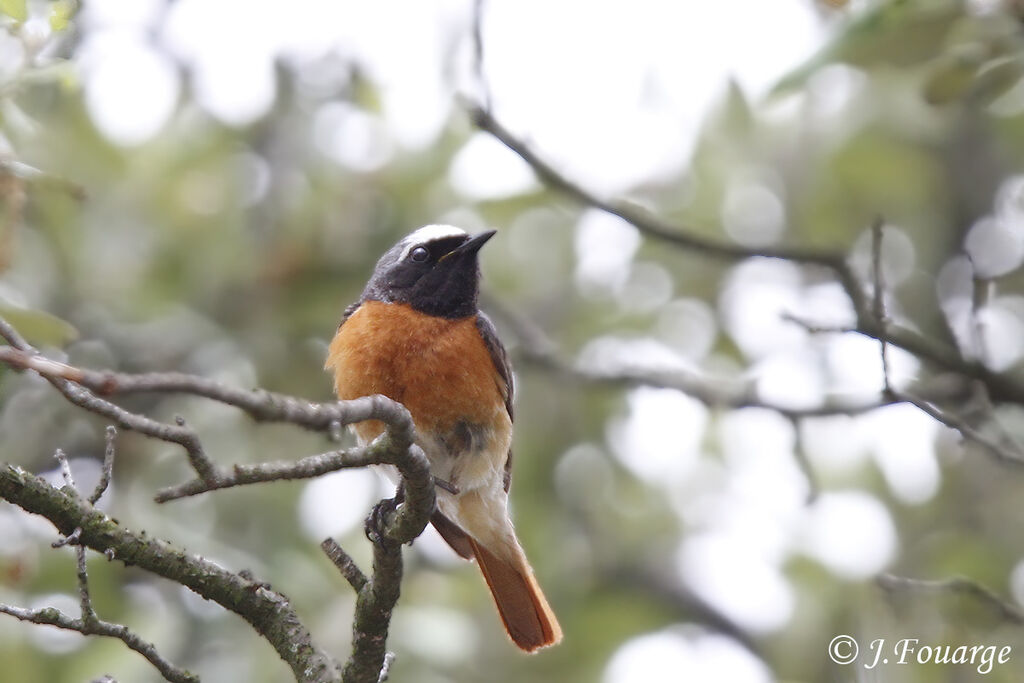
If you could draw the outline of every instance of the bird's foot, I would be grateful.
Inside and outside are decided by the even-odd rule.
[[[384,531],[392,520],[401,501],[397,497],[385,499],[378,502],[373,508],[364,523],[365,534],[370,541],[378,545],[383,542],[385,538]]]

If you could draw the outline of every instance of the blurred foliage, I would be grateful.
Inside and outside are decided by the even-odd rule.
[[[340,102],[374,117],[379,85],[357,68],[334,89],[304,90],[287,62],[277,65],[278,93],[272,110],[253,124],[233,128],[208,115],[187,89],[158,136],[124,148],[107,140],[91,120],[72,60],[82,40],[74,3],[0,0],[2,38],[21,58],[0,66],[0,313],[49,354],[87,366],[132,371],[181,370],[326,401],[332,394],[321,368],[326,345],[344,307],[357,297],[378,255],[410,229],[436,220],[501,230],[482,258],[488,296],[536,323],[569,355],[586,354],[595,338],[655,339],[703,370],[736,378],[758,373],[759,361],[729,323],[729,286],[740,270],[732,265],[645,241],[618,286],[584,287],[574,275],[587,245],[577,245],[582,210],[545,188],[502,199],[472,200],[447,180],[451,161],[473,132],[463,114],[454,111],[437,141],[424,150],[400,148],[380,169],[358,171],[329,157],[312,131],[321,108]],[[707,118],[686,173],[637,188],[633,196],[672,220],[751,245],[786,244],[838,248],[865,264],[865,228],[879,214],[891,225],[893,316],[934,338],[963,343],[936,280],[964,254],[972,227],[1007,203],[1024,212],[1017,174],[1024,165],[1024,34],[1019,3],[892,0],[827,13],[836,24],[830,44],[757,100],[734,84]],[[642,634],[717,626],[651,575],[678,589],[677,550],[685,539],[730,523],[722,502],[738,499],[747,465],[725,457],[724,411],[710,409],[690,475],[652,480],[620,453],[613,434],[631,417],[631,393],[616,387],[569,383],[520,362],[513,500],[518,530],[568,635],[561,648],[524,658],[507,643],[475,568],[446,561],[444,553],[413,547],[389,646],[397,652],[392,681],[597,681],[620,645]],[[188,475],[178,450],[125,433],[119,440],[115,487],[105,503],[114,517],[237,570],[248,569],[290,596],[320,641],[344,657],[349,638],[352,593],[317,549],[320,531],[300,532],[300,483],[248,487],[158,507],[152,493]],[[793,431],[785,462],[794,469],[802,448],[821,493],[861,491],[878,498],[893,521],[900,542],[886,570],[927,580],[963,574],[1004,596],[1023,595],[1020,496],[1024,475],[939,431],[929,453],[941,466],[938,489],[924,500],[908,501],[869,444],[859,445],[849,467],[831,465],[828,453],[848,451],[851,431],[839,430],[813,453],[806,423]],[[953,644],[1010,643],[1015,657],[983,679],[1016,682],[1024,673],[1024,632],[972,599],[954,595],[885,593],[867,577],[846,578],[801,549],[800,534],[768,515],[773,533],[788,534],[781,569],[794,595],[793,613],[778,627],[748,629],[751,647],[780,681],[858,680],[869,673],[831,664],[825,648],[835,634]],[[273,652],[237,619],[170,584],[92,556],[89,570],[99,615],[128,624],[170,659],[213,680],[279,681],[288,674]],[[103,451],[103,422],[72,408],[38,378],[0,369],[0,440],[6,461],[52,473],[55,447],[70,453],[84,487]],[[109,672],[125,682],[157,680],[145,661],[116,642],[56,637],[48,630],[0,618],[0,652],[6,681],[78,682]],[[123,405],[164,420],[183,414],[220,463],[296,458],[330,447],[321,438],[280,426],[252,424],[236,412],[190,398],[132,396]],[[23,605],[58,604],[74,613],[74,563],[68,549],[50,550],[51,530],[0,505],[0,601]],[[1018,374],[1024,318],[1021,270],[1015,266],[987,280],[999,313],[1003,368]],[[975,681],[970,667],[917,665],[886,668],[886,681]],[[361,563],[369,556],[357,522],[340,539]],[[799,295],[812,299],[825,277],[812,272],[797,275]],[[997,414],[1011,433],[1024,429],[1019,409]],[[841,356],[820,372],[830,388],[847,361]],[[518,342],[506,320],[497,319],[514,353]],[[30,26],[29,10],[46,19],[49,31]],[[800,336],[809,363],[817,341]],[[710,339],[705,348],[690,348],[697,331]],[[835,418],[852,430],[861,418]],[[742,298],[759,285],[743,279]],[[816,503],[800,501],[798,517]]]

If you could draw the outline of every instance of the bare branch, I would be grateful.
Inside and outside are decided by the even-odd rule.
[[[879,218],[872,226],[872,260],[873,282],[872,313],[877,336],[869,335],[879,341],[883,376],[883,394],[889,401],[897,403],[909,403],[942,424],[958,432],[963,438],[977,443],[1000,461],[1017,465],[1024,464],[1024,454],[1016,448],[1010,449],[984,435],[965,420],[929,400],[904,390],[896,390],[891,383],[888,347],[892,339],[889,320],[884,302],[885,290],[881,260],[882,222]],[[810,333],[840,333],[855,332],[863,334],[862,327],[852,328],[824,328],[808,323],[793,315],[786,315],[787,319],[802,326]]]
[[[79,544],[82,531],[80,527],[76,527],[70,534],[64,535],[56,541],[51,543],[51,547],[56,549],[68,545],[75,545]],[[75,495],[76,492],[71,491],[69,495]]]
[[[740,259],[760,256],[783,259],[807,266],[818,266],[831,270],[850,300],[856,316],[857,324],[849,329],[906,351],[940,368],[983,383],[993,401],[1024,405],[1024,383],[1015,377],[993,372],[977,361],[966,359],[957,349],[901,326],[889,323],[882,325],[876,316],[862,286],[843,254],[831,251],[793,247],[751,248],[710,237],[693,228],[671,224],[633,205],[601,198],[565,176],[501,124],[487,108],[466,104],[469,115],[480,129],[489,133],[522,158],[545,184],[587,207],[595,208],[619,217],[633,225],[645,235],[709,257],[724,259]],[[745,396],[722,396],[713,391],[709,394],[702,385],[676,378],[663,384],[677,388],[711,405],[748,406]],[[627,382],[649,383],[650,377],[636,377],[631,373],[617,373],[617,378]],[[850,406],[822,409],[818,414],[849,413]],[[883,400],[861,408],[868,410],[888,404]],[[534,356],[532,360],[551,360]],[[779,411],[791,415],[795,412]]]
[[[117,638],[147,659],[160,673],[166,680],[175,683],[198,683],[199,679],[196,675],[175,666],[163,658],[157,651],[153,644],[146,642],[123,625],[112,623],[97,619],[91,621],[73,618],[54,608],[46,608],[31,610],[0,604],[0,613],[4,613],[26,622],[43,625],[48,625],[77,632],[87,636],[100,636]]]
[[[368,581],[367,577],[358,567],[355,562],[333,538],[327,538],[321,544],[321,548],[350,584],[357,593],[361,591]]]
[[[267,462],[254,465],[235,464],[230,470],[220,470],[213,479],[195,479],[180,485],[161,490],[156,496],[156,502],[165,502],[224,488],[276,481],[314,478],[337,470],[356,468],[386,462],[391,443],[379,440],[367,446],[307,456],[296,461]]]
[[[76,553],[76,577],[78,582],[80,603],[81,617],[82,621],[88,625],[97,624],[99,620],[92,603],[88,583],[88,578],[85,548],[80,545],[76,545],[75,549]]]
[[[231,469],[221,469],[210,479],[197,478],[179,485],[165,488],[158,492],[155,497],[156,501],[161,503],[220,489],[266,482],[313,478],[341,469],[363,467],[380,462],[380,449],[369,447],[329,452],[305,457],[296,461],[267,462],[254,465],[235,464]]]
[[[755,655],[762,655],[757,643],[744,629],[705,600],[675,579],[669,577],[666,572],[638,567],[633,563],[618,565],[614,565],[603,568],[599,576],[610,585],[618,587],[627,586],[633,591],[649,597],[661,604],[678,611],[688,620],[696,619],[706,626],[730,637]]]
[[[790,417],[790,421],[792,425],[795,441],[793,450],[795,461],[808,483],[808,489],[805,503],[809,505],[816,501],[820,493],[820,484],[806,450],[802,430],[800,429],[802,420],[799,418]]]
[[[13,326],[0,316],[0,336],[6,340],[10,346],[18,350],[27,351],[31,351],[32,347],[28,343]]]
[[[633,225],[645,235],[689,250],[701,255],[719,259],[734,260],[758,257],[783,259],[809,266],[818,266],[833,271],[848,296],[859,318],[867,313],[868,309],[861,285],[846,261],[844,254],[835,251],[805,248],[793,246],[752,248],[708,236],[693,228],[669,223],[635,205],[602,198],[566,177],[499,122],[488,109],[467,103],[468,113],[478,128],[489,133],[524,160],[545,184],[585,206],[595,208],[619,217]]]
[[[0,348],[0,362],[4,362],[13,367],[33,370],[41,375],[72,403],[84,409],[112,420],[121,427],[165,441],[176,443],[183,447],[194,469],[204,478],[213,478],[217,472],[215,466],[205,454],[197,434],[180,423],[172,426],[126,410],[92,393],[77,377],[86,378],[88,372],[41,356],[19,336],[7,322],[0,319],[0,332],[13,346]],[[13,333],[13,337],[7,335]]]
[[[968,596],[993,609],[1001,619],[1016,625],[1024,625],[1024,612],[1017,606],[1002,598],[990,589],[964,577],[955,577],[938,580],[929,580],[904,577],[886,573],[878,576],[875,581],[881,588],[889,593],[893,593],[897,591],[958,594]]]
[[[285,596],[269,589],[265,583],[230,572],[213,563],[186,553],[165,542],[131,532],[78,496],[51,486],[45,481],[15,466],[0,466],[0,496],[27,511],[45,517],[64,535],[71,536],[78,529],[78,543],[102,553],[112,552],[117,559],[127,565],[133,565],[186,586],[203,597],[219,604],[242,617],[271,644],[292,670],[299,681],[321,682],[336,681],[338,677],[336,663],[313,643],[311,635],[299,619]],[[62,625],[53,612],[44,612],[55,625]],[[120,630],[102,634],[119,636]]]
[[[641,364],[625,362],[613,368],[586,367],[564,359],[557,350],[557,346],[538,326],[494,300],[489,300],[487,309],[510,328],[518,343],[514,350],[524,362],[540,367],[569,381],[604,384],[611,386],[646,386],[679,390],[712,408],[726,409],[763,408],[775,411],[791,419],[862,414],[894,402],[883,397],[855,402],[835,399],[819,407],[798,409],[776,405],[759,398],[751,382],[707,377],[678,369],[651,368]]]
[[[117,435],[117,431],[115,427],[111,425],[105,429],[105,443],[104,458],[101,470],[101,476],[93,492],[88,499],[89,503],[95,505],[106,491],[113,476],[112,472],[115,455],[115,444]]]
[[[1017,465],[1024,465],[1024,455],[1012,443],[1008,446],[993,440],[978,430],[962,418],[942,408],[907,391],[892,391],[893,398],[899,401],[909,403],[942,424],[956,431],[966,440],[975,442],[1001,462]]]
[[[488,80],[485,75],[485,59],[483,35],[483,22],[486,0],[473,0],[472,23],[473,65],[473,73],[484,109],[490,111],[492,107],[492,97]]]
[[[0,319],[0,333],[11,345],[0,349],[0,362],[41,374],[73,404],[114,420],[119,426],[183,445],[198,476],[195,480],[161,491],[156,499],[163,501],[227,487],[284,479],[308,478],[345,467],[385,464],[395,465],[402,477],[402,502],[375,518],[373,574],[367,579],[351,561],[338,567],[357,591],[357,607],[353,625],[353,650],[341,675],[345,682],[377,681],[387,666],[386,640],[392,611],[398,598],[402,571],[401,546],[420,535],[435,509],[435,483],[426,456],[414,442],[414,424],[406,408],[380,395],[323,405],[261,390],[247,391],[235,389],[204,378],[177,373],[128,374],[88,370],[42,357],[7,322]],[[287,422],[336,436],[341,426],[365,420],[378,420],[388,425],[384,433],[367,447],[306,457],[297,462],[236,466],[230,471],[215,466],[203,451],[197,435],[179,417],[173,427],[130,412],[98,396],[142,391],[188,393],[238,407],[255,419]],[[19,495],[31,475],[13,468],[0,473],[0,496],[30,511],[42,514],[80,543],[167,576],[242,615],[271,642],[301,681],[335,680],[336,664],[312,645],[309,636],[280,595],[269,593],[265,597],[285,606],[282,620],[263,621],[263,608],[239,599],[232,587],[238,582],[252,580],[217,569],[214,576],[199,577],[208,567],[163,567],[164,556],[138,561],[139,550],[133,544],[151,542],[122,531],[122,543],[111,545],[108,529],[102,537],[91,536],[85,519],[92,513],[113,524],[90,505],[105,491],[113,461],[115,432],[108,429],[103,477],[87,503],[73,489],[67,494],[86,507],[60,517],[55,509],[41,510]],[[81,576],[83,615],[90,612],[83,565]],[[203,562],[178,553],[174,560]],[[340,556],[336,551],[330,556],[338,563]]]
[[[342,675],[345,683],[378,683],[385,672],[388,656],[386,642],[393,609],[398,599],[403,570],[401,555],[401,544],[384,537],[374,538],[373,569],[370,579],[358,590],[353,626],[352,654],[345,664]]]
[[[70,401],[85,409],[111,419],[124,428],[178,444],[185,450],[199,479],[160,493],[157,500],[169,500],[205,491],[248,483],[278,479],[311,477],[343,467],[361,466],[375,461],[357,461],[358,455],[347,455],[350,464],[326,463],[324,458],[314,457],[293,465],[276,465],[236,468],[233,473],[217,467],[206,455],[197,434],[179,419],[177,425],[168,425],[128,411],[98,396],[141,392],[184,393],[207,398],[240,408],[256,420],[287,422],[310,429],[329,433],[341,426],[368,419],[391,420],[377,415],[381,410],[387,411],[373,397],[350,402],[317,403],[262,390],[241,390],[201,377],[179,373],[128,374],[85,369],[44,358],[29,346],[6,321],[0,320],[0,333],[13,344],[9,347],[0,347],[0,361],[14,367],[32,370],[44,376]],[[391,446],[381,445],[368,458],[387,450]]]
[[[51,625],[89,635],[97,635],[117,638],[142,655],[170,682],[198,683],[198,678],[192,674],[176,667],[160,655],[153,645],[144,641],[125,626],[104,621],[99,618],[93,606],[89,588],[86,553],[85,547],[82,543],[83,527],[77,525],[73,531],[51,545],[56,548],[71,544],[75,547],[76,559],[76,575],[79,596],[80,618],[74,619],[55,609],[29,610],[0,604],[0,611],[30,622]],[[61,492],[75,500],[80,501],[67,458],[59,448],[55,456],[60,464],[66,486]],[[108,428],[108,458],[104,465],[110,465],[114,428]],[[103,481],[88,501],[89,509],[102,493],[106,485]]]
[[[880,216],[873,223],[871,227],[872,241],[872,256],[873,300],[872,311],[875,321],[882,333],[880,340],[880,351],[883,376],[883,394],[891,397],[893,389],[891,382],[888,341],[886,332],[889,322],[885,302],[885,287],[882,260],[882,249],[884,222]]]
[[[55,452],[54,457],[58,462],[60,467],[63,479],[66,485],[73,493],[78,494],[77,487],[73,478],[69,462],[63,450],[57,449]]]
[[[130,374],[81,368],[44,358],[29,347],[22,348],[12,344],[13,348],[0,346],[0,361],[17,368],[34,370],[50,380],[62,379],[71,381],[98,396],[138,393],[180,393],[202,397],[239,408],[257,421],[286,422],[312,430],[329,433],[333,422],[341,426],[366,418],[353,416],[353,410],[340,403],[318,403],[260,389],[247,390],[228,386],[208,378],[176,372]],[[0,318],[0,336],[5,329],[14,330]]]

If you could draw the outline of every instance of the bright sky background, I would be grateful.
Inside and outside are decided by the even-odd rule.
[[[292,0],[178,0],[166,9],[164,0],[92,0],[84,6],[85,40],[78,59],[89,110],[100,130],[118,145],[134,146],[158,136],[180,105],[183,85],[173,59],[193,68],[194,97],[209,114],[230,125],[244,125],[267,113],[275,94],[274,61],[282,58],[300,67],[334,55],[343,63],[355,60],[382,91],[379,116],[341,102],[324,105],[309,133],[328,159],[355,170],[374,170],[401,150],[430,147],[448,121],[456,93],[481,95],[471,67],[470,0]],[[503,122],[532,143],[569,175],[600,193],[616,194],[684,167],[703,119],[733,78],[754,98],[814,52],[827,37],[808,0],[721,0],[701,3],[666,0],[490,0],[484,24],[485,72],[495,110]],[[602,446],[639,477],[666,489],[689,531],[680,541],[675,565],[680,579],[744,628],[759,634],[783,629],[801,598],[785,576],[784,565],[792,555],[807,554],[843,578],[861,579],[883,568],[898,547],[894,526],[883,503],[863,492],[830,492],[807,506],[808,485],[795,460],[793,426],[773,413],[749,410],[712,423],[704,406],[676,392],[636,388]],[[815,405],[835,383],[852,394],[877,392],[881,381],[877,349],[870,341],[846,338],[823,342],[844,360],[833,368],[805,363],[808,335],[778,318],[786,309],[829,315],[844,310],[841,295],[828,287],[808,293],[792,264],[754,261],[736,267],[722,296],[723,324],[754,366],[763,396],[795,406]],[[642,355],[678,368],[705,361],[718,329],[705,303],[673,296],[671,280],[659,266],[634,262],[640,236],[629,224],[589,211],[578,224],[576,280],[582,291],[613,297],[636,285],[663,309],[663,343],[651,342]],[[810,461],[824,470],[847,471],[875,457],[895,496],[908,504],[924,502],[938,489],[939,471],[930,445],[936,425],[893,410],[862,418],[816,423],[801,434]],[[636,637],[611,654],[603,683],[660,680],[669,662],[684,680],[770,681],[772,675],[762,663],[730,639],[685,626]],[[481,133],[454,156],[449,180],[467,201],[524,192],[537,182],[521,160]],[[377,490],[370,474],[357,472],[328,476],[309,485],[299,513],[313,541],[358,524]],[[777,197],[755,183],[730,192],[722,219],[736,239],[751,235],[743,219],[753,211],[784,224]],[[713,462],[701,452],[708,430],[715,430],[725,454]],[[911,376],[913,364],[896,356],[897,375]],[[623,341],[601,340],[587,352],[598,354]],[[472,628],[446,612],[453,629]],[[585,456],[571,450],[563,463]]]

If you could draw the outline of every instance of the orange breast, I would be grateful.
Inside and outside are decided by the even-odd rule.
[[[403,403],[410,412],[418,429],[443,434],[452,433],[461,424],[489,425],[495,415],[495,407],[503,405],[502,380],[477,329],[475,316],[454,320],[435,317],[418,312],[407,305],[364,302],[343,324],[330,345],[325,367],[334,372],[335,389],[339,399],[346,400],[374,394],[381,394]],[[358,431],[362,439],[374,438],[383,428],[379,423],[365,423]]]

